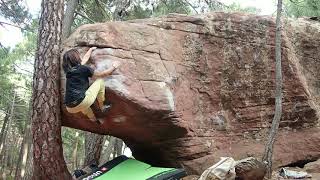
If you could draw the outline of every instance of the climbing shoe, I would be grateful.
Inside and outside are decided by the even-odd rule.
[[[102,124],[99,120],[98,118],[95,122],[100,125]]]
[[[110,102],[109,101],[105,101],[104,104],[104,105],[101,110],[102,113],[104,113],[108,112],[111,108],[112,106]]]
[[[76,169],[78,170],[74,170],[73,176],[76,178],[78,178],[82,176],[87,174],[87,173],[80,169],[81,170]]]
[[[96,123],[100,125],[102,125],[103,124],[105,120],[102,118],[97,118]]]

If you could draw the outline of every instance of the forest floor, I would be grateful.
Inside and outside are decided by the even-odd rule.
[[[279,175],[280,168],[278,171],[274,171],[272,176],[271,180],[294,180],[296,179],[288,178],[284,178]],[[303,178],[299,180],[320,180],[320,169],[319,172],[315,173],[307,173],[313,177],[310,178]],[[290,168],[290,170],[295,170],[299,172],[307,172],[303,169],[299,168]]]
[[[276,170],[278,171],[273,171],[273,174],[271,180],[296,180],[294,179],[290,179],[281,177],[279,174],[280,169]],[[313,173],[307,173],[312,176],[311,178],[307,178],[301,179],[299,180],[320,180],[320,170],[319,168],[319,172]],[[196,175],[190,175],[188,176],[183,178],[182,180],[198,180],[200,176]],[[299,168],[288,168],[291,170],[302,171],[307,172],[303,169]]]

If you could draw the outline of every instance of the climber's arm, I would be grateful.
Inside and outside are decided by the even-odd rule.
[[[86,64],[90,57],[93,50],[97,48],[98,47],[91,47],[86,53],[83,57],[81,62],[81,66],[82,65]]]
[[[97,78],[101,78],[105,77],[109,75],[116,69],[120,66],[120,63],[119,62],[115,62],[111,65],[113,66],[105,70],[100,72],[94,71],[94,73],[92,77],[92,78],[97,79]]]

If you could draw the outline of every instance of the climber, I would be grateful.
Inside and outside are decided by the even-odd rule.
[[[75,49],[68,50],[63,56],[63,61],[62,66],[64,71],[66,75],[66,87],[65,100],[66,108],[69,113],[76,113],[81,112],[85,115],[92,121],[102,124],[103,122],[102,118],[97,118],[93,112],[92,108],[90,106],[95,103],[96,98],[101,112],[107,112],[111,108],[111,104],[105,101],[105,86],[103,78],[109,75],[116,69],[120,66],[120,62],[113,62],[112,67],[100,72],[95,71],[91,68],[85,65],[89,59],[91,55],[92,51],[96,49],[96,47],[91,47],[81,59],[79,52]],[[89,78],[96,79],[93,84],[89,88]]]

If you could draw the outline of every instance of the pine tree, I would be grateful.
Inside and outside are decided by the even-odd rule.
[[[59,62],[60,54],[60,48],[62,32],[62,25],[64,5],[64,0],[44,0],[42,3],[37,47],[37,51],[35,59],[35,68],[33,80],[32,111],[32,124],[33,146],[33,179],[71,179],[71,176],[68,171],[63,156],[61,135],[60,94],[60,66]]]

